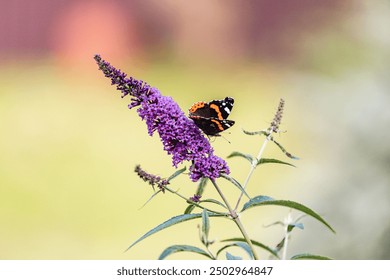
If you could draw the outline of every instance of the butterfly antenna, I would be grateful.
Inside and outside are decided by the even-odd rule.
[[[219,135],[224,139],[230,144],[232,143],[227,139],[227,138],[222,135]],[[230,133],[229,132],[229,134],[230,134]]]

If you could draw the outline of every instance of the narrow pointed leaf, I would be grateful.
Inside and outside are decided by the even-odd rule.
[[[206,186],[209,179],[205,177],[204,177],[200,179],[196,193],[196,195],[197,195],[201,197],[204,191],[205,187]],[[192,204],[185,209],[184,214],[190,214],[197,206],[198,205]]]
[[[186,170],[186,167],[183,168],[179,170],[178,170],[170,176],[167,180],[168,182],[170,181],[181,174]]]
[[[218,256],[224,249],[232,247],[239,247],[241,248],[248,254],[249,258],[253,260],[254,258],[254,257],[249,245],[246,242],[238,241],[224,246],[220,249],[218,250],[217,255]]]
[[[270,133],[266,130],[262,130],[254,132],[250,132],[243,129],[242,130],[243,132],[248,135],[264,135],[268,136],[269,134]]]
[[[276,245],[276,250],[275,248],[276,252],[280,252],[281,250],[284,246],[285,242],[285,238],[281,238],[283,239]]]
[[[271,227],[272,226],[279,225],[284,226],[285,224],[284,223],[280,221],[276,221],[276,222],[266,225],[262,226],[265,228]]]
[[[126,251],[144,239],[160,231],[176,224],[194,219],[201,218],[202,214],[198,213],[200,214],[185,214],[173,217],[161,224],[146,233],[130,245],[126,250]],[[221,217],[226,215],[210,213],[209,216],[216,217]]]
[[[205,256],[210,259],[213,259],[207,252],[197,247],[192,246],[188,245],[172,245],[164,250],[161,254],[158,259],[161,260],[165,259],[167,257],[172,254],[179,252],[190,252],[199,254]]]
[[[299,203],[293,201],[287,200],[276,200],[270,197],[266,196],[258,196],[253,198],[246,203],[245,203],[241,212],[253,207],[268,205],[275,205],[282,206],[298,210],[314,218],[323,224],[334,233],[335,233],[334,229],[319,215],[315,212],[309,208]]]
[[[228,208],[221,202],[217,200],[213,199],[204,199],[206,200],[201,200],[200,203],[212,203],[220,206],[226,209]]]
[[[202,178],[201,178],[199,183],[198,186],[196,193],[196,194],[201,196],[202,195],[207,184],[209,180],[208,178],[204,177]]]
[[[241,157],[247,159],[251,165],[254,159],[254,157],[252,155],[246,154],[240,152],[234,151],[236,152],[232,152],[229,156],[228,154],[227,158],[237,157]]]
[[[145,204],[147,204],[159,193],[163,191],[159,190],[153,194],[140,208],[141,209],[147,205]]]
[[[316,255],[308,254],[299,254],[292,257],[291,256],[291,260],[332,260],[332,259],[325,256]]]
[[[206,199],[204,200],[199,201],[199,203],[195,204],[196,203],[192,203],[185,209],[184,214],[190,214],[196,208],[205,209],[205,207],[200,204],[205,203],[210,203],[218,205],[226,209],[228,208],[222,203],[217,200],[213,199]],[[209,213],[221,214],[225,215],[224,213],[212,210],[213,209],[208,209]]]
[[[276,251],[260,242],[251,239],[251,241],[253,245],[261,248],[267,251],[274,256],[274,257],[279,258],[279,257]],[[229,238],[231,239],[227,239],[221,240],[221,242],[225,242],[238,241],[246,242],[244,238]]]
[[[245,130],[243,130],[244,133],[248,135],[264,135],[270,138],[269,139],[269,140],[274,142],[281,150],[285,155],[292,159],[298,160],[299,158],[295,156],[288,152],[287,151],[283,146],[274,140],[274,139],[267,130],[263,130],[254,132],[250,132]]]
[[[250,199],[249,195],[247,194],[245,190],[238,181],[231,177],[225,174],[221,174],[221,177],[229,181],[234,185],[243,193],[244,193],[247,198]]]
[[[295,156],[294,157],[291,153],[287,152],[287,150],[280,144],[274,140],[272,138],[272,140],[281,150],[286,156],[290,158],[295,160],[299,160],[299,158]]]
[[[294,228],[298,228],[303,230],[304,229],[304,225],[301,223],[295,223],[293,224],[289,224],[287,230],[289,232],[291,232]]]
[[[231,254],[228,252],[226,252],[226,259],[229,260],[242,260],[242,258],[238,256],[235,256]]]
[[[297,167],[295,165],[291,164],[290,163],[275,159],[267,158],[263,158],[256,164],[259,165],[268,163],[272,163],[288,165],[293,167]]]
[[[192,213],[192,212],[195,208],[196,206],[193,204],[191,204],[185,209],[184,214],[188,214]]]
[[[208,244],[208,238],[209,234],[210,226],[209,216],[207,210],[205,209],[203,209],[202,214],[202,238],[204,242],[204,244]]]

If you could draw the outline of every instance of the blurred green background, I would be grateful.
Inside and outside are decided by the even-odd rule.
[[[263,166],[257,170],[248,187],[248,192],[301,202],[321,214],[338,231],[335,236],[322,225],[308,218],[304,219],[305,231],[294,230],[288,255],[306,252],[325,255],[337,259],[390,259],[389,119],[390,87],[390,1],[337,0],[249,1],[145,1],[117,0],[113,1],[35,0],[30,1],[0,1],[0,259],[154,259],[170,244],[186,244],[199,246],[197,221],[188,222],[156,234],[124,254],[126,247],[148,230],[184,210],[187,204],[170,194],[159,195],[143,208],[144,204],[153,193],[152,189],[134,174],[133,169],[137,163],[148,171],[166,177],[175,171],[157,136],[148,137],[145,125],[134,112],[127,109],[128,99],[123,99],[97,69],[92,56],[97,53],[123,71],[160,89],[163,94],[172,96],[185,112],[195,101],[235,97],[235,106],[230,118],[237,122],[223,137],[211,140],[217,154],[224,158],[232,151],[257,154],[263,139],[244,135],[240,129],[257,130],[267,128],[281,97],[287,102],[281,128],[288,132],[275,136],[290,152],[300,157],[296,168],[274,165]],[[270,207],[248,211],[242,218],[251,237],[272,247],[283,238],[282,227],[263,227],[285,218],[288,209]],[[229,221],[212,219],[210,237],[219,240],[239,235],[238,230]],[[233,177],[243,182],[250,167],[240,159],[228,159]],[[193,195],[196,187],[185,175],[170,186],[189,197]],[[264,156],[288,160],[274,145],[268,145]],[[234,187],[222,181],[221,186],[232,202],[239,195]],[[182,253],[173,258],[192,259],[199,256]],[[215,197],[215,192],[210,185],[203,197]]]

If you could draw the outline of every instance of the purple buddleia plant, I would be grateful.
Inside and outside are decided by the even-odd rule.
[[[170,176],[162,178],[145,171],[139,164],[135,168],[135,173],[142,179],[150,184],[155,191],[151,198],[160,193],[168,192],[175,195],[184,200],[187,205],[184,213],[167,220],[146,233],[130,245],[127,250],[147,237],[168,227],[193,219],[202,219],[200,239],[205,249],[200,248],[190,245],[171,245],[163,251],[158,259],[163,259],[174,253],[184,251],[195,253],[210,259],[219,259],[221,252],[226,251],[226,259],[243,259],[239,256],[234,256],[225,250],[234,246],[243,249],[248,255],[250,259],[259,259],[258,249],[265,250],[270,257],[278,259],[286,259],[288,242],[292,230],[296,228],[303,229],[302,223],[298,223],[302,216],[294,220],[290,212],[284,222],[276,222],[284,227],[283,240],[273,247],[250,238],[240,218],[241,214],[251,208],[266,205],[274,205],[283,206],[303,212],[305,216],[311,216],[323,224],[329,229],[334,232],[333,228],[315,212],[302,204],[289,200],[278,200],[265,195],[249,196],[246,191],[248,183],[255,169],[262,164],[273,163],[295,166],[289,163],[277,159],[261,158],[267,143],[272,142],[277,145],[284,154],[291,159],[299,159],[292,155],[280,144],[274,140],[272,133],[278,133],[284,109],[285,101],[281,99],[272,122],[267,129],[253,132],[243,131],[247,135],[266,137],[256,157],[251,155],[233,151],[227,158],[239,157],[249,161],[250,166],[248,174],[243,184],[229,176],[230,170],[225,160],[215,155],[208,139],[192,119],[188,118],[178,105],[171,97],[162,95],[158,89],[127,75],[104,60],[98,54],[94,58],[99,68],[117,89],[122,92],[122,98],[129,96],[130,100],[129,109],[137,108],[137,114],[145,121],[150,137],[157,131],[164,149],[172,158],[172,165],[176,168],[181,164],[189,163],[189,176],[192,182],[198,182],[198,186],[191,198],[185,197],[177,191],[170,188],[170,184],[178,176],[184,173],[185,167],[178,170]],[[210,219],[219,217],[228,218],[236,224],[242,235],[220,241],[226,244],[216,251],[211,248],[214,242],[209,239]],[[217,182],[220,178],[225,179],[240,190],[240,194],[235,202],[235,207],[231,206]],[[212,183],[221,200],[203,198],[203,192],[208,182]],[[290,259],[326,259],[326,257],[309,254],[297,254]],[[202,117],[201,121],[217,123],[218,119],[208,119]],[[218,211],[209,206],[222,206],[226,211]],[[224,121],[228,125],[232,125],[234,121]],[[241,206],[241,201],[245,198],[246,202]],[[158,190],[154,189],[155,184]],[[198,116],[195,120],[199,120]]]
[[[192,120],[190,120],[171,97],[162,95],[157,88],[152,87],[140,80],[137,80],[116,69],[96,54],[95,59],[105,76],[111,79],[112,85],[116,85],[118,90],[122,91],[122,98],[129,95],[132,102],[128,105],[129,109],[137,107],[137,114],[146,122],[149,135],[152,136],[157,130],[165,151],[172,156],[172,163],[175,168],[181,163],[188,161],[192,162],[190,169],[190,178],[195,182],[204,177],[212,179],[218,178],[222,174],[230,174],[226,161],[214,155],[214,151],[209,142]]]

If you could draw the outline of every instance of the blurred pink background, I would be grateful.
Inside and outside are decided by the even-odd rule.
[[[137,56],[144,55],[146,59],[156,55],[166,55],[167,51],[175,56],[204,55],[217,59],[263,60],[267,59],[284,63],[291,63],[303,60],[301,49],[304,40],[338,25],[359,9],[358,3],[351,1],[324,0],[320,1],[297,0],[293,1],[198,1],[194,6],[182,1],[142,1],[116,0],[112,1],[94,0],[79,1],[65,0],[51,1],[47,0],[19,1],[3,1],[1,12],[1,35],[0,50],[3,58],[54,55],[61,59],[79,62],[97,50],[110,59],[117,59],[123,57],[124,53],[128,56]]]

